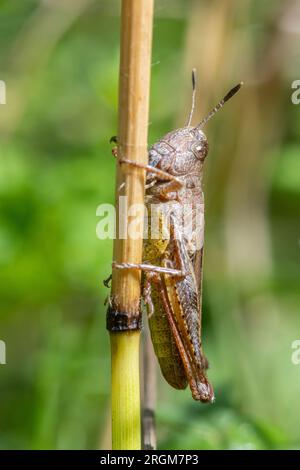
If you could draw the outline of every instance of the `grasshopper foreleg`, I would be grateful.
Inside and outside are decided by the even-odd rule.
[[[127,164],[134,167],[139,168],[146,170],[146,172],[151,173],[158,176],[160,179],[169,181],[173,182],[174,186],[178,189],[182,187],[182,183],[174,176],[164,171],[149,165],[144,165],[124,158],[120,158],[119,161],[120,164]]]
[[[157,176],[159,179],[168,181],[170,185],[164,185],[161,192],[163,198],[168,199],[167,193],[173,192],[177,190],[182,188],[183,185],[181,181],[173,175],[166,172],[157,168],[153,167],[150,165],[144,165],[125,158],[119,158],[118,160],[119,164],[127,164],[134,167],[143,169],[147,172]],[[116,146],[112,148],[112,153],[115,158],[119,157],[118,156],[118,147]],[[114,135],[109,142],[118,142]]]

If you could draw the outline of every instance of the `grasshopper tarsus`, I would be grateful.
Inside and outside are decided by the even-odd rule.
[[[111,137],[109,141],[109,143],[116,143],[117,145],[118,141],[118,137],[115,135]]]
[[[112,274],[110,274],[110,276],[106,279],[103,280],[103,283],[106,288],[110,288],[111,287],[110,285],[112,278]]]

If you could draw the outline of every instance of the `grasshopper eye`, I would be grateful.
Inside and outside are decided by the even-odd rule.
[[[192,144],[191,149],[196,158],[203,161],[207,155],[208,151],[208,145],[206,140],[201,140],[203,141],[196,141],[196,142]]]
[[[156,167],[161,159],[161,155],[158,154],[156,150],[152,149],[150,149],[149,154],[149,165],[155,167]]]

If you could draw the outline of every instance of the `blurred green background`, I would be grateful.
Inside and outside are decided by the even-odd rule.
[[[191,98],[190,71],[195,66],[198,72],[196,122],[238,81],[245,80],[244,89],[206,127],[210,148],[205,177],[206,215],[206,248],[204,268],[204,346],[211,365],[210,376],[216,390],[216,403],[209,407],[192,401],[189,391],[174,391],[158,376],[157,424],[159,448],[180,449],[249,449],[300,448],[300,366],[292,363],[292,342],[300,337],[299,249],[300,160],[299,155],[300,107],[291,103],[291,83],[300,77],[300,10],[298,1],[260,0],[194,0],[156,0],[155,11],[149,143],[186,122]],[[110,272],[113,242],[96,238],[96,208],[101,202],[113,203],[115,166],[108,139],[117,131],[117,118],[120,2],[108,0],[2,0],[0,4],[0,77],[7,85],[7,105],[0,105],[0,291],[1,303],[0,338],[7,343],[7,365],[0,365],[0,448],[5,449],[66,449],[108,448],[110,444],[109,407],[110,377],[110,351],[103,304],[107,293],[101,282]]]

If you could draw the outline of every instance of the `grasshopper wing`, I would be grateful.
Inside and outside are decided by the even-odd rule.
[[[201,309],[198,285],[195,274],[193,264],[189,257],[186,245],[176,231],[176,227],[173,220],[172,235],[170,242],[170,258],[173,262],[173,266],[180,267],[187,274],[181,279],[176,279],[166,274],[163,276],[165,289],[167,293],[167,297],[170,308],[167,312],[169,322],[171,330],[179,351],[181,358],[192,393],[194,399],[206,402],[212,402],[214,398],[213,390],[206,377],[207,361],[202,352],[201,335]]]
[[[179,351],[171,331],[164,301],[167,298],[162,286],[153,285],[151,295],[154,308],[154,311],[152,315],[148,315],[149,319],[149,326],[154,350],[159,362],[162,374],[167,382],[173,387],[177,389],[185,389],[187,386],[187,380],[185,371]]]
[[[170,308],[165,287],[162,278],[158,276],[158,282],[151,282],[151,301],[153,308],[153,314],[150,310],[149,304],[146,304],[148,316],[150,332],[155,354],[157,356],[162,374],[167,382],[173,387],[177,389],[185,389],[187,386],[187,378],[180,354],[169,324],[167,312]],[[165,241],[159,238],[157,239],[151,239],[151,232],[148,237],[144,242],[144,256],[148,263],[162,266],[169,241]]]

